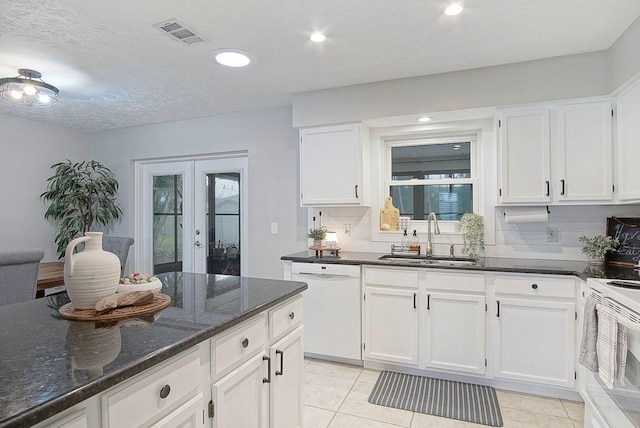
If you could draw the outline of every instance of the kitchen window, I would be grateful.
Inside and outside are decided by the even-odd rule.
[[[474,153],[475,135],[459,135],[461,136],[430,137],[407,140],[386,141],[387,167],[386,187],[395,207],[399,209],[401,216],[406,216],[413,220],[426,220],[430,212],[435,212],[440,221],[459,221],[464,213],[474,211],[474,197],[476,181],[474,162]]]

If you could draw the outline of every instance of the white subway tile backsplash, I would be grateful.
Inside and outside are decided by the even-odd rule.
[[[498,256],[502,257],[582,260],[587,258],[581,253],[578,238],[583,235],[591,236],[605,233],[607,217],[613,216],[624,217],[640,217],[640,206],[551,206],[548,223],[506,223],[504,219],[504,209],[500,207],[495,208],[495,245],[487,246],[487,256]],[[360,207],[332,207],[327,209],[309,209],[309,226],[313,216],[319,217],[318,213],[322,210],[322,224],[330,230],[338,232],[339,241],[342,251],[389,252],[390,244],[386,242],[371,242],[370,237],[370,223],[377,220],[377,216],[371,217],[369,209]],[[458,244],[462,241],[458,235],[443,234],[434,236],[434,245],[436,254],[448,254],[449,242]],[[558,242],[547,242],[547,229],[550,225],[558,228]],[[418,231],[420,242],[424,244],[426,228],[415,227]],[[351,236],[343,236],[343,224],[351,224]]]

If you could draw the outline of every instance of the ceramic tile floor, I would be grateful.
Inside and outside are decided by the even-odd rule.
[[[354,366],[311,359],[305,359],[305,380],[303,396],[304,404],[304,428],[383,428],[387,427],[432,428],[458,428],[485,427],[487,426],[374,405],[368,403],[367,399],[378,377],[379,372]],[[537,427],[554,428],[564,428],[583,427],[583,417],[584,407],[582,403],[498,390],[497,394],[505,428],[533,428]]]

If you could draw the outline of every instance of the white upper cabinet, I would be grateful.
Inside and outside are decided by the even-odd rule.
[[[368,128],[362,124],[348,124],[342,125],[308,128],[300,130],[300,170],[301,206],[368,206],[370,202],[370,188]]]
[[[560,106],[557,111],[558,123],[558,143],[556,173],[553,184],[554,195],[559,203],[576,201],[595,202],[600,201],[604,202],[613,201],[612,136],[612,110],[611,103],[607,101]]]
[[[617,163],[616,167],[617,175],[617,200],[623,203],[640,202],[640,177],[637,170],[640,157],[640,84],[635,84],[637,85],[620,96],[617,101]]]
[[[511,205],[562,204],[583,204],[613,202],[613,177],[612,110],[610,101],[600,101],[551,106],[536,109],[505,111],[500,114],[498,123],[500,140],[500,173],[499,196],[501,204]]]
[[[499,194],[501,203],[512,204],[551,203],[550,182],[550,143],[549,110],[544,108],[532,110],[505,111],[501,113],[498,121],[500,142],[500,185]]]

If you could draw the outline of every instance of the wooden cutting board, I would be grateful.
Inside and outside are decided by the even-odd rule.
[[[62,317],[73,320],[82,321],[94,321],[117,320],[138,316],[146,314],[154,313],[167,307],[171,301],[171,297],[160,293],[155,295],[153,301],[146,305],[117,308],[105,314],[97,315],[95,309],[86,309],[82,310],[74,308],[71,302],[59,308],[59,312]]]
[[[399,230],[399,215],[400,217],[399,209],[394,207],[392,199],[389,195],[385,202],[385,206],[380,211],[380,226],[381,230],[384,230],[382,226],[386,224],[390,225],[388,230]]]

